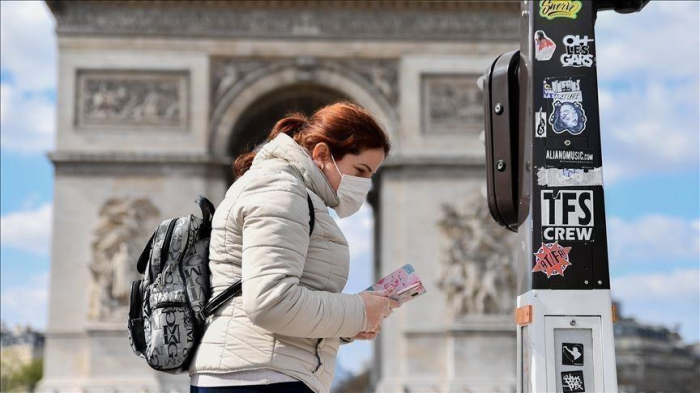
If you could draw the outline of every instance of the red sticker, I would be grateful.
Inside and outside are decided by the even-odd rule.
[[[568,255],[572,247],[563,247],[558,244],[558,241],[553,243],[542,243],[542,245],[534,255],[536,256],[536,263],[532,271],[533,272],[544,272],[549,279],[552,275],[559,275],[564,276],[564,272],[569,265],[571,265]]]

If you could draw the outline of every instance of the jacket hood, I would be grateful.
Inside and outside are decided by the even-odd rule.
[[[326,205],[330,207],[336,207],[340,202],[338,197],[320,168],[318,168],[305,148],[301,146],[291,137],[284,133],[279,133],[273,140],[266,143],[256,154],[251,167],[257,165],[265,160],[276,158],[282,159],[288,162],[301,176],[306,186],[323,199]]]

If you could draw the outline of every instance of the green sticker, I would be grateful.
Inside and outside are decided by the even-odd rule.
[[[582,2],[578,0],[540,0],[540,16],[541,16],[549,20],[556,18],[563,17],[573,19],[577,19],[577,13],[582,9]]]

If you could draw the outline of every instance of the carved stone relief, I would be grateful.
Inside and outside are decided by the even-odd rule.
[[[471,315],[490,314],[504,314],[512,311],[515,304],[517,279],[514,267],[516,236],[496,224],[489,214],[485,198],[477,190],[466,197],[463,205],[458,206],[447,204],[443,205],[443,215],[438,224],[441,231],[445,236],[445,242],[438,285],[446,294],[449,309],[455,318]]]
[[[90,277],[88,288],[88,319],[96,321],[104,321],[123,320],[126,307],[128,307],[131,283],[140,278],[136,268],[136,262],[151,232],[157,225],[158,209],[146,198],[113,198],[106,201],[99,212],[99,219],[94,231],[94,239],[91,245],[93,260],[89,265]]]
[[[102,71],[80,70],[77,77],[78,88],[77,109],[77,126],[150,126],[158,128],[183,128],[187,127],[188,105],[188,74],[184,72],[120,71]]]
[[[164,2],[160,4],[131,2],[128,7],[112,2],[61,2],[61,6],[54,11],[58,34],[131,35],[230,37],[245,37],[312,38],[423,40],[517,40],[519,25],[519,4],[476,2],[441,2],[447,4],[429,9],[418,7],[405,7],[401,9],[379,9],[375,6],[355,9],[309,4],[294,8],[279,7],[269,2],[260,2],[255,6],[236,6],[236,2],[220,2],[221,7],[198,7],[196,13],[186,4]],[[376,2],[381,7],[390,2]]]
[[[375,89],[380,94],[395,108],[398,103],[399,90],[398,85],[398,61],[390,59],[328,59],[306,56],[293,59],[232,58],[213,58],[211,62],[212,66],[211,74],[212,108],[216,108],[220,100],[227,92],[246,79],[255,77],[254,73],[264,75],[274,69],[287,66],[296,68],[301,80],[313,81],[314,70],[322,68],[335,70],[344,74],[349,74]]]
[[[424,132],[429,133],[469,133],[478,134],[483,128],[483,109],[482,94],[476,83],[478,75],[457,75],[423,74],[422,79],[422,85]]]

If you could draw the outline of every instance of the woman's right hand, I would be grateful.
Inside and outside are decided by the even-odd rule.
[[[364,291],[359,293],[359,296],[363,299],[367,318],[367,325],[365,331],[370,332],[374,332],[380,325],[383,319],[391,313],[393,309],[399,307],[400,303],[394,299],[390,299],[385,291]]]

